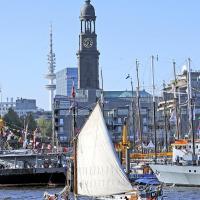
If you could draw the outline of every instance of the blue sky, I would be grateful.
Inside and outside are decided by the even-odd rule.
[[[187,58],[191,56],[192,62],[192,69],[198,70],[200,65],[200,28],[199,24],[200,14],[199,10],[200,6],[200,1],[196,0],[121,0],[91,0],[96,10],[97,20],[98,48],[100,52],[100,66],[103,70],[104,78],[104,90],[125,90],[131,88],[130,80],[124,79],[128,73],[134,78],[134,89],[136,85],[135,62],[136,58],[140,61],[140,66],[139,70],[141,83],[147,91],[151,89],[151,78],[150,59],[151,55],[159,55],[159,60],[155,64],[155,78],[157,93],[159,93],[163,80],[168,81],[172,78],[173,74],[172,65],[172,60],[175,59],[177,64],[177,72],[180,71],[182,66]],[[37,100],[37,105],[48,110],[48,93],[44,86],[48,81],[43,77],[47,72],[47,56],[49,49],[49,28],[51,21],[53,24],[53,34],[54,50],[56,54],[56,71],[68,66],[76,68],[77,64],[76,53],[78,49],[78,37],[80,30],[79,16],[84,0],[0,0],[0,71],[0,85],[2,89],[3,100],[13,97],[33,98]]]

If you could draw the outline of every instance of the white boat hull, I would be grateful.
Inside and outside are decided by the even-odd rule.
[[[170,165],[152,164],[150,166],[156,175],[159,181],[166,184],[170,184],[188,186],[200,186],[200,166],[186,166]]]

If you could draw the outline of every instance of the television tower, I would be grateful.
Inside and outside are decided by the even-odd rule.
[[[54,92],[56,88],[56,84],[54,84],[54,80],[56,79],[56,74],[54,73],[55,69],[55,64],[56,64],[55,60],[56,62],[55,53],[53,51],[53,44],[52,40],[53,42],[52,35],[52,24],[50,27],[50,50],[48,56],[48,72],[45,77],[49,80],[49,84],[48,84],[45,86],[46,88],[49,92],[49,110],[52,111],[53,111],[53,104]]]

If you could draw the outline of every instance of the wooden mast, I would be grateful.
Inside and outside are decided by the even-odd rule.
[[[178,140],[180,139],[180,135],[179,122],[179,115],[178,108],[177,93],[176,95],[177,91],[176,89],[177,85],[176,70],[176,63],[177,62],[173,61],[173,65],[174,77],[174,107],[176,119],[176,136]]]
[[[75,199],[78,194],[77,179],[77,144],[76,129],[76,114],[75,99],[75,95],[74,80],[73,81],[72,91],[73,105],[73,113],[72,111],[73,119],[72,131],[73,133],[73,143],[74,159],[74,172],[73,176],[74,174],[73,180],[74,178],[73,184],[74,182],[74,189],[73,191]]]
[[[195,160],[196,162],[195,156],[196,158],[195,153],[195,135],[194,131],[193,116],[193,101],[192,94],[191,77],[191,70],[190,66],[191,60],[192,59],[188,58],[188,64],[187,81],[188,96],[188,100],[189,114],[189,121],[190,127],[189,134],[190,132],[190,137],[192,137],[192,164],[194,165],[196,164]]]
[[[143,154],[143,145],[142,147],[143,143],[142,131],[141,124],[141,120],[140,105],[140,95],[139,91],[140,87],[139,82],[139,72],[138,74],[139,63],[137,59],[136,60],[136,66],[137,82],[137,110],[138,126],[139,138],[141,146],[141,150]]]
[[[154,75],[154,57],[152,54],[151,58],[151,62],[152,74],[152,85],[153,89],[152,87],[153,99],[153,123],[154,139],[154,144],[155,148],[154,149],[155,159],[155,163],[157,163],[157,139],[156,124],[156,115],[155,100],[155,90]]]
[[[164,81],[163,83],[163,93],[164,107],[164,123],[165,137],[165,148],[167,153],[168,151],[168,133],[167,118],[167,114],[166,103],[165,92],[165,88],[166,86]]]

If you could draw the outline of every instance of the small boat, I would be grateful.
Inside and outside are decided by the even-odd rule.
[[[144,191],[140,191],[132,186],[123,169],[118,158],[105,123],[100,104],[98,102],[94,109],[80,132],[80,133],[75,136],[74,141],[74,183],[73,194],[75,198],[81,197],[85,197],[95,199],[129,199],[134,200],[157,199],[157,193],[153,192],[154,196],[146,198],[140,197],[140,194],[144,193]],[[59,194],[67,193],[70,195],[68,190],[62,192]],[[45,192],[46,197],[49,195]],[[59,196],[56,194],[55,199]]]

